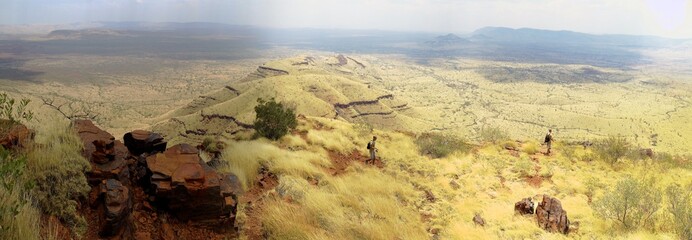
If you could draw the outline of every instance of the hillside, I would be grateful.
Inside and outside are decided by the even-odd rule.
[[[378,128],[408,130],[413,126],[424,125],[414,118],[407,116],[415,113],[403,99],[380,88],[371,87],[372,82],[377,76],[372,74],[367,65],[353,58],[340,55],[332,57],[298,57],[268,62],[246,77],[223,88],[194,100],[189,104],[164,115],[159,119],[167,119],[154,125],[152,129],[163,134],[174,142],[187,140],[200,141],[204,136],[223,135],[232,135],[250,128],[254,120],[254,109],[258,98],[274,98],[289,105],[300,115],[340,119],[354,123],[366,123]]]

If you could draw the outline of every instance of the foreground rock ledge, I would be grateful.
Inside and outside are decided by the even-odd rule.
[[[182,220],[190,220],[206,222],[220,221],[224,222],[228,221],[233,222],[237,199],[234,193],[240,190],[239,184],[231,182],[236,179],[226,174],[220,174],[203,162],[199,156],[196,148],[187,144],[178,144],[168,149],[163,153],[149,156],[146,161],[151,173],[150,181],[155,193],[156,201],[170,209],[172,213]]]
[[[156,216],[159,213],[165,212],[191,224],[221,230],[234,227],[237,197],[241,190],[239,180],[234,175],[218,173],[201,160],[196,149],[188,144],[180,144],[166,150],[166,142],[159,134],[140,130],[133,131],[125,135],[126,145],[116,139],[109,133],[99,128],[87,120],[77,120],[72,123],[84,145],[83,156],[89,160],[91,167],[85,174],[93,190],[89,201],[92,211],[98,212],[100,237],[114,236],[114,239],[132,239],[136,236],[159,236],[161,230],[157,228],[144,232],[135,228],[132,218],[134,212]],[[134,198],[132,194],[138,191],[146,196]],[[133,206],[150,206],[138,210]]]

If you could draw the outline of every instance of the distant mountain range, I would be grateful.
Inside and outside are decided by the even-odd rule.
[[[201,22],[182,23],[114,22],[96,22],[59,25],[0,25],[0,47],[4,46],[2,40],[20,40],[12,43],[26,44],[27,53],[45,54],[67,52],[88,52],[92,54],[122,54],[148,52],[152,54],[178,58],[217,59],[237,58],[239,53],[244,56],[251,55],[253,49],[267,49],[275,46],[347,53],[403,54],[422,62],[441,57],[464,57],[489,60],[573,64],[584,64],[605,67],[625,68],[650,61],[641,53],[643,49],[678,48],[689,49],[692,44],[691,39],[672,39],[650,36],[618,35],[598,35],[567,31],[558,31],[524,28],[485,27],[468,34],[458,35],[453,34],[437,35],[432,33],[367,30],[305,29],[279,29]],[[32,35],[33,40],[38,36],[48,40],[39,42],[23,41],[25,35]]]

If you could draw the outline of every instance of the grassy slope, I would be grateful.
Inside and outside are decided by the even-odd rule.
[[[155,131],[164,133],[172,142],[183,141],[199,141],[202,137],[183,133],[187,130],[205,129],[208,134],[226,134],[241,129],[228,121],[215,119],[211,121],[204,121],[200,114],[216,114],[233,117],[243,123],[252,124],[254,117],[254,108],[257,98],[274,98],[295,108],[297,113],[309,116],[315,116],[333,118],[337,116],[337,110],[333,105],[361,101],[372,101],[389,93],[382,90],[372,89],[368,86],[367,79],[353,77],[354,71],[366,71],[361,67],[354,63],[342,66],[331,65],[334,57],[322,59],[318,59],[308,65],[292,65],[303,60],[303,58],[284,59],[267,63],[263,66],[289,71],[289,75],[268,76],[261,78],[251,76],[243,80],[229,86],[238,92],[225,88],[209,94],[207,98],[199,99],[180,109],[171,112],[160,118],[165,120],[152,127]],[[416,120],[397,113],[391,107],[405,104],[395,99],[384,99],[374,104],[361,105],[344,109],[339,109],[338,117],[352,122],[365,122],[380,127],[394,129],[400,129],[404,126],[413,126]],[[386,116],[372,115],[364,117],[352,117],[361,113],[388,113],[395,112]],[[350,68],[349,73],[344,73],[344,68]],[[177,120],[168,120],[173,117]]]
[[[496,145],[481,146],[468,155],[454,155],[440,159],[432,159],[420,155],[412,137],[402,133],[386,131],[370,131],[341,121],[319,118],[300,120],[299,134],[287,136],[276,142],[261,140],[245,142],[231,142],[223,157],[231,163],[227,170],[236,173],[249,184],[253,181],[260,164],[279,176],[279,186],[263,196],[264,206],[260,216],[265,230],[275,239],[365,238],[370,239],[426,239],[436,232],[445,239],[562,239],[563,235],[547,233],[538,228],[533,218],[517,216],[513,214],[513,203],[525,197],[532,197],[539,202],[541,194],[549,194],[560,199],[572,222],[579,222],[579,229],[568,236],[575,238],[618,238],[675,239],[665,223],[670,217],[664,208],[656,214],[658,224],[651,230],[643,229],[630,233],[622,231],[610,222],[595,217],[588,202],[590,193],[597,198],[624,175],[653,176],[658,180],[657,186],[663,188],[674,182],[691,184],[692,172],[688,169],[672,168],[647,160],[634,163],[627,161],[612,166],[598,161],[583,161],[578,158],[589,153],[579,148],[572,160],[559,154],[547,157],[539,153],[534,161],[523,151],[518,158]],[[379,135],[378,146],[385,165],[382,169],[363,165],[358,158],[343,174],[332,176],[326,170],[330,165],[328,151],[345,153],[355,151],[365,154],[364,145],[371,134]],[[484,227],[476,227],[471,220],[475,212],[481,213],[488,224]],[[245,209],[241,202],[239,217],[240,229],[250,216],[244,215]],[[526,182],[528,176],[538,176],[543,181],[536,186]],[[452,180],[461,186],[457,190],[450,185]],[[536,143],[524,143],[526,150]]]
[[[530,64],[453,59],[435,61],[427,65],[412,63],[408,60],[383,56],[367,58],[370,64],[376,66],[374,73],[384,80],[371,82],[374,87],[386,89],[405,100],[415,109],[424,114],[415,116],[440,128],[445,128],[458,134],[473,137],[482,127],[498,127],[508,132],[511,137],[519,139],[540,139],[547,128],[556,129],[556,136],[561,139],[581,141],[608,135],[622,135],[643,148],[652,148],[661,151],[690,153],[692,147],[690,121],[692,105],[692,86],[685,75],[671,76],[657,72],[654,66],[626,72],[633,75],[633,80],[625,83],[602,83],[548,84],[522,80],[520,75],[514,76],[518,81],[509,83],[494,83],[478,72],[489,67],[505,66],[528,69],[542,64]],[[573,69],[578,72],[585,65],[561,65],[561,69]],[[658,140],[656,147],[651,144],[652,140]],[[599,69],[604,72],[615,71],[610,69]],[[651,137],[655,134],[659,136],[655,139]]]

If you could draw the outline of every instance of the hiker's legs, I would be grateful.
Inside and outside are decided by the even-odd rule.
[[[548,142],[547,145],[547,154],[550,154],[551,152],[551,147],[552,143],[550,142]]]
[[[376,156],[375,151],[370,151],[370,159],[369,157],[370,162],[374,163],[375,162],[375,158]]]

